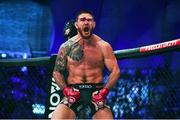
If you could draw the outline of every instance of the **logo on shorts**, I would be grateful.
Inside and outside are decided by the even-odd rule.
[[[88,89],[93,87],[91,86],[93,85],[80,85],[79,87],[80,89],[84,88],[88,88]]]

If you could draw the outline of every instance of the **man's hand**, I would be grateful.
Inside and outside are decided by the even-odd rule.
[[[80,97],[80,93],[79,90],[72,87],[65,87],[63,90],[63,94],[64,94],[68,101],[68,103],[72,104],[76,102],[79,98]]]
[[[108,95],[109,91],[109,89],[108,88],[104,88],[98,91],[93,92],[92,97],[92,101],[95,105],[95,106],[99,108],[97,109],[102,108],[103,108],[105,104],[106,96]]]

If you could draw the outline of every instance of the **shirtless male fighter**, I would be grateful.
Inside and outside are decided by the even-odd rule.
[[[52,119],[75,119],[79,112],[83,107],[89,107],[91,111],[91,115],[93,119],[113,119],[112,113],[110,109],[106,104],[106,97],[109,91],[115,84],[120,75],[120,70],[115,56],[112,48],[110,44],[106,42],[96,35],[92,33],[96,24],[94,20],[93,15],[91,11],[82,11],[77,14],[75,24],[78,34],[67,41],[61,45],[57,56],[55,65],[53,73],[53,77],[54,77],[58,85],[61,89],[65,97],[62,100],[55,110],[52,116]],[[110,73],[109,78],[106,84],[103,83],[103,71],[106,66]],[[63,74],[68,71],[68,77],[66,81]]]

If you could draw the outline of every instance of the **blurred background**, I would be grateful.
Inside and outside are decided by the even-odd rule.
[[[72,19],[74,19],[77,12],[83,9],[91,10],[94,14],[96,23],[95,33],[111,44],[114,50],[120,50],[154,44],[180,38],[180,0],[121,0],[117,1],[107,0],[78,0],[74,1],[66,0],[0,0],[0,59],[15,58],[21,58],[25,59],[30,58],[49,56],[53,54],[57,54],[59,47],[65,40],[63,34],[63,30],[65,23]],[[108,97],[108,101],[114,114],[114,118],[180,118],[180,90],[179,86],[180,76],[180,55],[178,51],[152,56],[145,58],[118,60],[119,65],[121,69],[121,76],[119,79],[117,84],[110,93]],[[49,95],[49,81],[51,81],[48,66],[44,66],[28,67],[24,66],[18,67],[0,67],[0,118],[48,118],[45,115],[47,107],[46,101]],[[109,72],[105,71],[104,74],[104,79],[107,80]]]

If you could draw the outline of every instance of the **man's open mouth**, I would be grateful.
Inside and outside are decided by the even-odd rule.
[[[84,27],[83,31],[84,29],[84,32],[89,32],[89,27]]]

